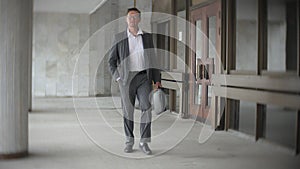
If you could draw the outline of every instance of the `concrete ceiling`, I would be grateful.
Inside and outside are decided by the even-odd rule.
[[[86,14],[91,13],[104,3],[104,2],[108,0],[34,0],[34,11],[37,12],[53,12],[72,13],[84,13]]]

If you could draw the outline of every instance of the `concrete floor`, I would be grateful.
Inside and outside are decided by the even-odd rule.
[[[199,133],[204,130],[202,125],[191,120],[184,120],[179,118],[174,114],[167,112],[159,116],[153,115],[153,139],[150,145],[154,154],[151,156],[146,156],[139,151],[135,145],[135,152],[128,154],[123,153],[124,144],[122,122],[120,111],[120,106],[118,98],[113,99],[109,98],[80,98],[76,99],[68,98],[35,98],[33,106],[33,111],[29,116],[29,149],[30,155],[26,158],[0,161],[0,169],[93,169],[97,168],[114,169],[132,169],[137,168],[148,169],[215,169],[219,168],[240,169],[254,168],[271,169],[290,169],[299,168],[300,164],[300,156],[294,156],[291,152],[274,145],[261,142],[254,142],[253,140],[238,136],[234,133],[221,131],[215,132],[212,135],[203,145],[198,142]],[[135,130],[136,136],[138,137],[138,130]],[[140,113],[136,113],[137,120]]]

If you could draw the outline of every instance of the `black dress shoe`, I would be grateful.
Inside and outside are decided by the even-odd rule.
[[[147,143],[141,143],[143,144],[139,144],[139,147],[142,151],[144,153],[147,155],[151,155],[152,153],[152,152],[149,147]]]
[[[124,150],[125,153],[129,153],[133,152],[133,145],[126,145],[125,149]]]

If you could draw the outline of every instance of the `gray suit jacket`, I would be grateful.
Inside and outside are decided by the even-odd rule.
[[[109,56],[109,69],[112,75],[114,80],[115,80],[119,77],[120,77],[124,85],[127,83],[127,80],[129,72],[128,55],[129,57],[129,44],[128,40],[127,31],[125,31],[115,35],[113,45],[110,51]],[[161,80],[160,71],[158,67],[157,66],[157,59],[154,48],[152,35],[149,33],[143,32],[142,37],[143,44],[144,50],[145,64],[147,68],[147,75],[150,81],[153,81],[154,83],[162,81]]]

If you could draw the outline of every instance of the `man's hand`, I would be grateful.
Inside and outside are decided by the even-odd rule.
[[[162,87],[162,86],[160,82],[156,82],[154,85],[154,88],[155,90]]]

